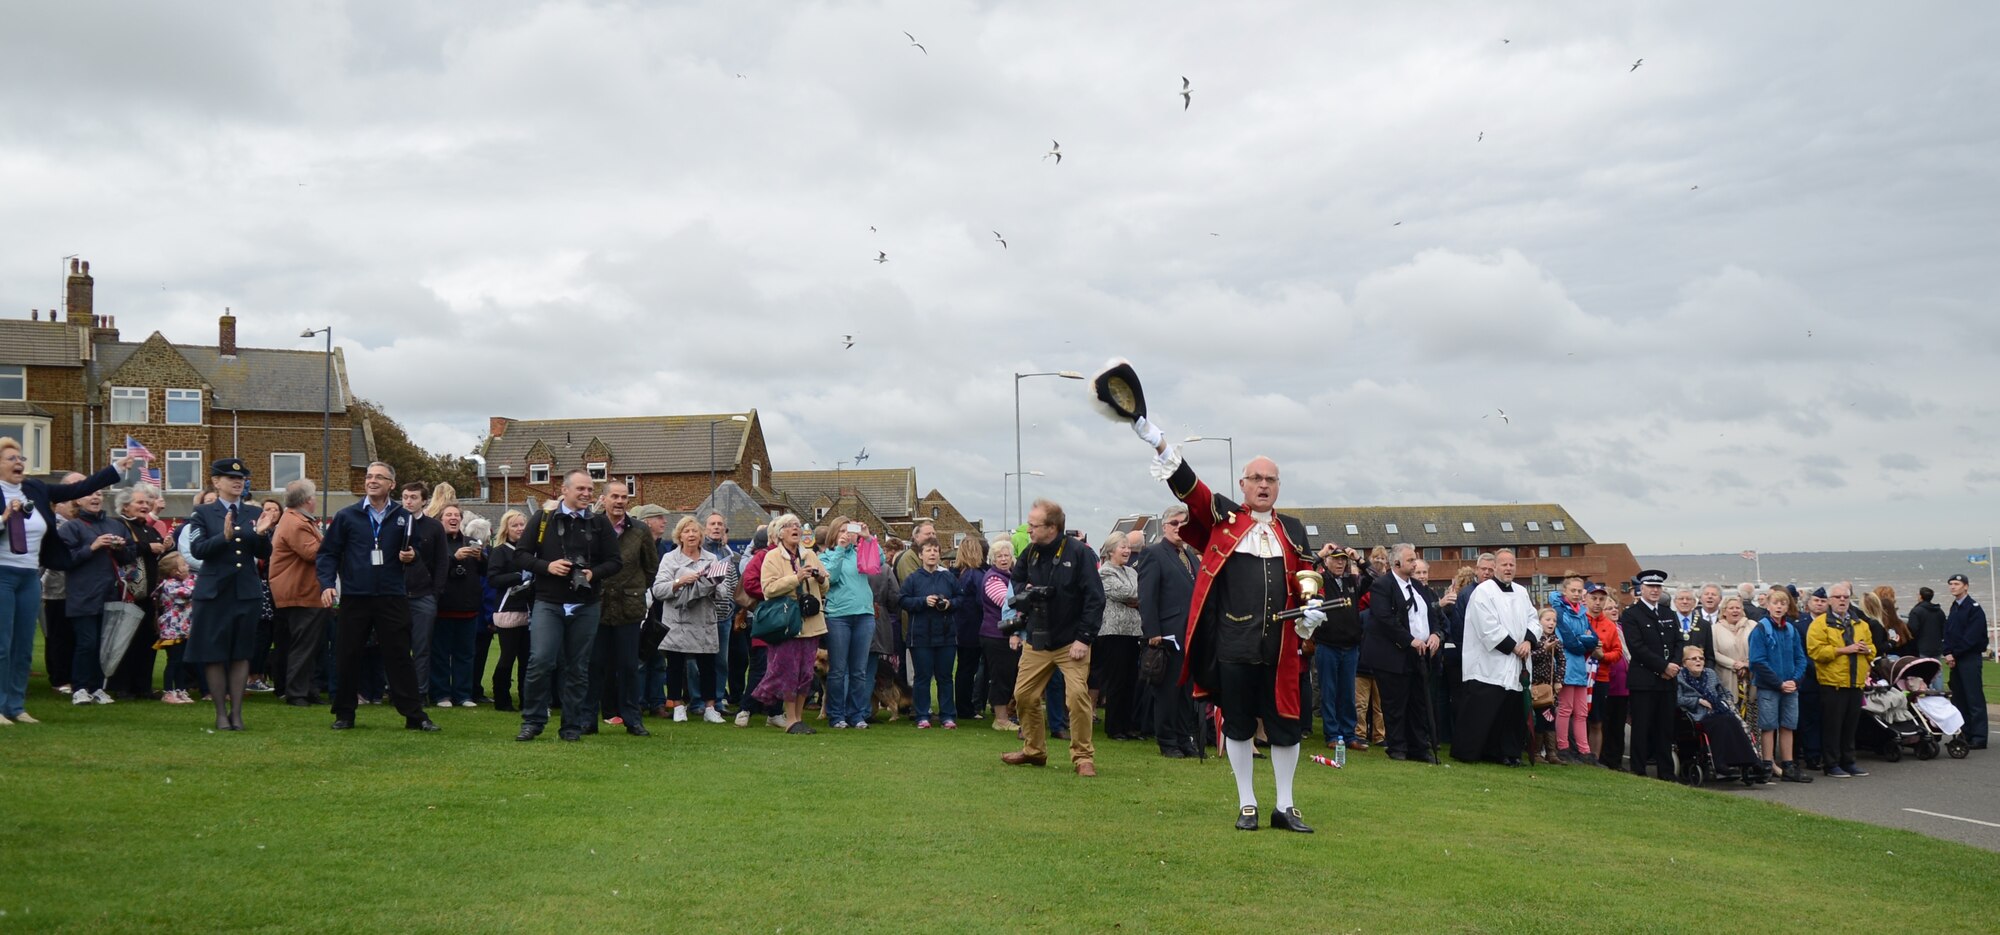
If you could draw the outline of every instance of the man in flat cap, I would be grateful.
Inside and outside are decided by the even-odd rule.
[[[241,711],[255,636],[262,612],[263,586],[257,562],[271,556],[270,525],[254,506],[244,504],[243,496],[249,471],[240,459],[226,458],[211,464],[211,483],[218,499],[195,509],[189,521],[188,549],[202,564],[194,589],[190,632],[184,656],[185,662],[204,665],[207,689],[216,705],[216,731],[243,731]]]
[[[1670,782],[1675,779],[1671,749],[1674,730],[1673,712],[1677,706],[1677,679],[1683,639],[1678,621],[1663,599],[1663,586],[1668,576],[1660,570],[1644,570],[1636,578],[1638,597],[1620,616],[1619,625],[1630,663],[1628,679],[1631,731],[1631,766],[1633,773],[1644,776],[1649,760],[1657,764],[1656,777]],[[1616,726],[1605,724],[1607,734]]]

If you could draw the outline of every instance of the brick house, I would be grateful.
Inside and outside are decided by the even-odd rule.
[[[968,520],[936,488],[920,498],[914,468],[898,468],[827,471],[773,471],[771,485],[805,511],[800,516],[812,523],[840,514],[869,519],[871,525],[887,530],[887,534],[908,540],[915,523],[921,519],[932,520],[947,551],[954,551],[965,538],[983,536],[982,524]]]
[[[567,471],[585,469],[594,480],[623,479],[632,490],[633,504],[653,503],[675,512],[691,512],[712,494],[711,471],[716,485],[729,480],[765,509],[790,509],[791,503],[770,487],[770,458],[756,409],[741,413],[537,420],[490,417],[488,437],[481,447],[489,493],[509,503],[519,503],[530,493],[545,499],[555,498]]]
[[[234,314],[220,316],[216,345],[175,344],[157,331],[138,343],[121,341],[115,318],[94,314],[93,282],[87,262],[72,261],[65,316],[0,321],[0,432],[22,438],[35,474],[90,471],[123,454],[127,434],[155,453],[170,512],[182,512],[207,482],[207,467],[213,460],[234,456],[252,468],[251,489],[260,494],[279,490],[292,479],[308,476],[329,490],[328,508],[349,502],[373,453],[372,425],[352,416],[343,354],[333,352],[330,388],[327,355],[321,351],[238,347]],[[330,422],[331,445],[322,430]]]
[[[1518,561],[1517,580],[1555,579],[1571,570],[1616,589],[1641,570],[1626,544],[1596,542],[1561,505],[1550,503],[1496,505],[1382,506],[1285,509],[1306,524],[1309,543],[1315,549],[1329,541],[1367,551],[1370,547],[1409,542],[1430,565],[1429,581],[1442,585],[1449,582],[1460,568],[1472,566],[1478,554],[1504,547],[1516,549]]]

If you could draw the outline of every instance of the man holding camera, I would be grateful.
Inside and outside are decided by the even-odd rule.
[[[566,474],[558,507],[538,513],[515,548],[515,569],[533,573],[534,599],[529,622],[530,649],[521,728],[516,741],[533,741],[544,729],[548,719],[554,671],[559,665],[563,671],[561,740],[576,742],[591,723],[597,707],[589,693],[589,662],[601,614],[599,580],[616,575],[623,566],[618,549],[618,534],[604,515],[590,511],[593,483],[587,472],[579,469]]]
[[[1001,755],[1003,764],[1046,766],[1047,720],[1043,693],[1055,669],[1062,670],[1070,725],[1070,754],[1077,775],[1095,777],[1091,702],[1088,690],[1090,651],[1101,621],[1105,600],[1096,554],[1084,542],[1065,533],[1065,515],[1060,505],[1046,499],[1034,501],[1028,516],[1030,544],[1015,563],[1013,573],[1016,595],[1010,604],[1017,613],[1012,622],[1023,641],[1014,694],[1024,749]]]

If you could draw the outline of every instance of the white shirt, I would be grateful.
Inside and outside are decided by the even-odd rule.
[[[1254,524],[1237,543],[1233,552],[1246,554],[1265,559],[1283,557],[1283,552],[1278,538],[1280,534],[1276,527],[1274,512],[1250,511]]]
[[[1497,647],[1510,638],[1519,643],[1538,631],[1538,617],[1526,586],[1513,582],[1511,591],[1503,591],[1496,579],[1478,584],[1469,599],[1466,615],[1465,639],[1461,647],[1463,680],[1482,682],[1510,690],[1519,690],[1522,685],[1523,660]]]
[[[23,515],[26,533],[26,552],[15,554],[7,544],[4,530],[0,530],[0,567],[7,567],[34,570],[39,568],[39,549],[42,539],[50,531],[46,522],[19,485],[0,482],[0,492],[4,492],[5,502],[10,505],[17,500],[27,505],[27,510]]]
[[[1427,639],[1431,634],[1427,607],[1421,594],[1416,592],[1410,580],[1391,573],[1409,603],[1408,614],[1408,625],[1413,638],[1418,640]]]

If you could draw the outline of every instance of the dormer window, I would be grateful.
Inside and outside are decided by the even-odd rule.
[[[593,482],[605,482],[608,477],[608,464],[604,462],[591,462],[586,465],[586,471]]]
[[[528,465],[528,480],[530,484],[544,485],[548,483],[550,478],[551,465],[546,463]]]

